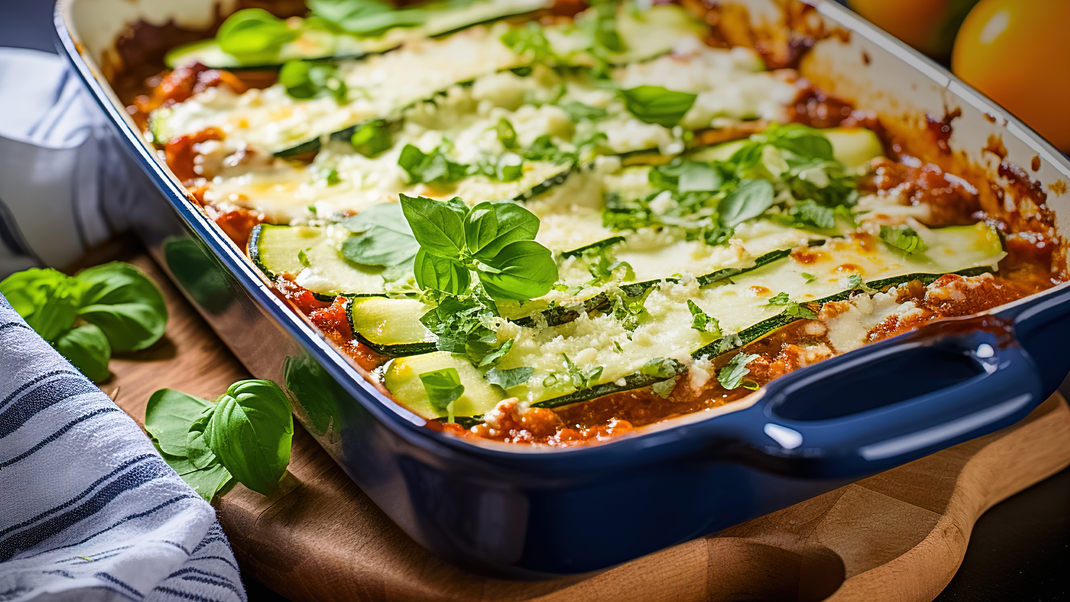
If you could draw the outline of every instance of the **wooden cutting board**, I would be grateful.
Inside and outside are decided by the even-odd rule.
[[[1070,465],[1070,409],[1057,394],[1019,424],[714,535],[659,552],[594,576],[542,583],[512,583],[479,578],[436,560],[405,535],[356,486],[302,428],[297,427],[289,473],[274,494],[266,498],[239,485],[213,502],[243,571],[291,600],[470,600],[503,601],[535,600],[680,601],[800,600],[921,602],[932,600],[951,579],[962,560],[974,522],[990,506]],[[123,258],[141,267],[159,284],[168,300],[171,318],[165,339],[146,352],[112,361],[113,378],[101,387],[141,424],[147,398],[155,389],[169,387],[214,400],[232,382],[250,376],[147,256],[127,251]]]

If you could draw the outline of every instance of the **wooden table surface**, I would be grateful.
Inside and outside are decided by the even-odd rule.
[[[541,583],[513,583],[483,579],[442,563],[414,543],[365,496],[302,428],[296,428],[290,471],[274,494],[265,497],[238,485],[213,501],[243,571],[291,600],[752,600],[931,601],[953,576],[965,552],[973,524],[988,507],[1070,465],[1070,412],[1061,397],[1055,396],[1019,424],[711,536],[688,542],[593,576]],[[149,274],[164,291],[171,315],[166,338],[148,351],[112,360],[113,379],[101,386],[128,412],[142,422],[148,395],[165,386],[212,400],[247,372],[146,256],[127,253],[126,258]]]

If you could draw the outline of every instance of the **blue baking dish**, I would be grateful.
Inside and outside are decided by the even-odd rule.
[[[381,394],[345,356],[275,296],[246,257],[196,205],[136,129],[105,78],[123,59],[114,44],[137,21],[202,28],[235,8],[235,0],[59,0],[55,18],[59,44],[113,124],[127,150],[159,192],[126,209],[148,248],[224,341],[254,375],[284,384],[294,398],[296,416],[353,480],[412,538],[447,562],[481,574],[509,579],[539,579],[594,572],[739,523],[1017,422],[1053,393],[1070,368],[1070,355],[1062,346],[1070,331],[1070,283],[981,315],[943,322],[813,365],[772,382],[740,409],[688,415],[594,447],[536,451],[497,444],[475,445],[424,427],[422,421]],[[988,135],[1001,134],[1010,160],[1024,165],[1037,155],[1042,165],[1034,174],[1041,182],[1070,181],[1070,165],[1056,150],[1017,120],[937,66],[836,5],[822,1],[812,17],[849,33],[818,42],[800,70],[821,88],[887,115],[938,115],[952,107],[961,109],[951,147],[995,174],[991,159],[981,152]],[[1060,223],[1070,219],[1070,195],[1054,186],[1047,202]],[[752,15],[770,14],[765,0],[748,0]]]

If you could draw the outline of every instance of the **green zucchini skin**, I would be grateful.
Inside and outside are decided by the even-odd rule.
[[[402,357],[416,355],[420,355],[437,351],[436,343],[432,341],[415,341],[410,343],[385,345],[375,343],[364,336],[356,327],[353,315],[353,309],[358,305],[351,301],[346,303],[346,314],[349,325],[356,339],[370,348],[378,354],[388,357]]]
[[[691,353],[692,357],[715,356],[746,345],[780,328],[803,318],[785,316],[781,314],[759,322],[735,334],[723,337],[704,346]],[[946,274],[909,274],[875,281],[865,284],[868,288],[882,290],[917,280],[929,284]],[[830,302],[848,300],[853,293],[864,292],[863,288],[856,288],[801,304],[806,306],[823,305]],[[993,271],[986,267],[977,267],[951,273],[965,276],[974,276]]]

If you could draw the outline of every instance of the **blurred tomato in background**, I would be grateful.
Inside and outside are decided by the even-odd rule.
[[[914,48],[938,60],[947,57],[951,51],[956,31],[961,23],[977,0],[850,0],[849,4],[851,8],[870,21]],[[1021,0],[1026,5],[1034,0]]]
[[[1063,151],[1070,151],[1070,23],[1070,0],[981,0],[964,21],[955,41],[952,58],[952,69],[958,76],[1002,105],[1044,136]]]

